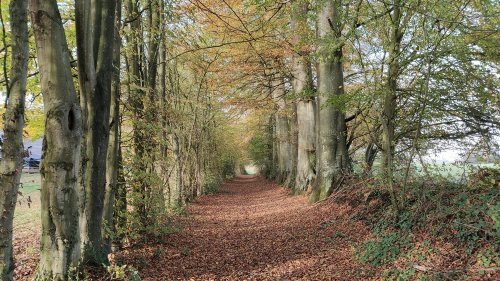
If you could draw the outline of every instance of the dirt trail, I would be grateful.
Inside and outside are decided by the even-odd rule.
[[[201,197],[188,208],[189,215],[182,219],[183,230],[168,236],[165,243],[130,249],[121,255],[125,261],[139,268],[143,280],[367,280],[371,274],[369,269],[360,266],[353,258],[353,244],[359,241],[368,232],[361,223],[349,220],[349,207],[328,202],[312,205],[308,204],[305,196],[290,196],[281,186],[258,177],[242,176],[224,184],[219,195]]]

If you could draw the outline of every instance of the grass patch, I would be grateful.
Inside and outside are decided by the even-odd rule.
[[[33,174],[27,173],[22,173],[20,183],[21,183],[19,191],[20,191],[22,195],[26,195],[30,194],[34,192],[40,191],[41,185],[41,177],[39,173],[31,173]]]
[[[22,173],[21,180],[20,193],[18,197],[17,204],[14,215],[14,228],[15,232],[20,232],[22,237],[23,232],[34,233],[38,233],[41,226],[40,217],[41,208],[40,197],[40,191],[41,179],[39,173],[27,174],[29,173]]]

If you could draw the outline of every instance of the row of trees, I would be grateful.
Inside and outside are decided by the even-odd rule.
[[[229,134],[233,120],[215,95],[217,87],[211,83],[212,65],[219,55],[178,56],[178,50],[191,48],[177,41],[175,32],[182,32],[189,28],[187,18],[175,13],[176,2],[160,0],[92,1],[80,0],[72,1],[12,0],[9,9],[10,24],[3,24],[3,78],[6,96],[0,174],[1,225],[0,240],[0,269],[2,280],[11,280],[14,266],[12,251],[12,225],[23,161],[23,139],[26,116],[24,112],[38,110],[37,106],[25,107],[26,93],[34,101],[42,94],[45,123],[41,172],[42,181],[41,194],[42,224],[41,253],[38,277],[44,280],[65,280],[83,264],[104,264],[113,245],[122,242],[125,236],[137,238],[144,233],[162,234],[168,214],[196,197],[214,188],[223,180],[234,173],[240,147]]]
[[[498,53],[493,44],[498,38],[498,22],[495,15],[500,7],[492,1],[448,1],[404,0],[385,1],[355,0],[309,1],[295,0],[288,4],[259,1],[261,15],[265,18],[270,12],[275,22],[281,21],[273,41],[285,50],[279,54],[270,52],[271,48],[255,50],[259,55],[267,59],[271,69],[264,70],[262,75],[268,78],[269,118],[260,120],[267,125],[250,144],[250,151],[269,177],[275,179],[299,193],[308,191],[312,202],[324,199],[356,168],[366,174],[371,172],[374,162],[378,159],[375,173],[389,193],[393,206],[397,211],[405,207],[405,189],[415,162],[421,162],[426,154],[444,147],[466,147],[478,151],[496,151],[499,121],[498,108]],[[258,147],[268,152],[258,154]]]
[[[308,192],[312,201],[324,200],[356,166],[364,173],[370,173],[376,159],[380,162],[375,173],[389,193],[395,210],[405,208],[405,189],[415,160],[420,162],[426,153],[452,141],[476,149],[491,149],[498,134],[498,19],[498,4],[490,0],[309,0],[276,1],[264,0],[202,0],[180,1],[158,0],[86,1],[11,0],[9,8],[1,1],[3,81],[6,97],[0,170],[0,205],[2,209],[0,241],[2,277],[8,280],[12,273],[12,222],[22,166],[22,131],[32,134],[43,130],[45,136],[42,169],[42,228],[40,277],[67,279],[70,269],[84,263],[102,264],[114,242],[146,232],[161,233],[166,214],[219,184],[247,159],[241,150],[248,142],[250,155],[266,175],[301,193]],[[249,127],[242,129],[236,118],[242,118]]]

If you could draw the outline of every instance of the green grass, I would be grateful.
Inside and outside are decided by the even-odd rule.
[[[21,184],[14,216],[14,230],[18,237],[28,237],[38,233],[41,226],[40,213],[41,209],[40,198],[41,179],[39,173],[22,173],[20,182]]]
[[[490,163],[484,164],[466,164],[443,163],[439,164],[430,164],[426,165],[427,171],[433,176],[438,176],[443,177],[451,181],[456,182],[460,182],[468,178],[470,174],[480,168],[500,168],[499,164]],[[420,163],[414,165],[414,171],[416,171],[418,175],[423,176],[427,174]]]
[[[450,181],[457,183],[462,182],[467,179],[470,174],[480,168],[493,168],[500,169],[500,164],[492,163],[475,164],[465,163],[426,163],[425,167],[431,176],[445,178]],[[412,174],[415,176],[427,176],[425,170],[419,162],[413,162],[410,168],[410,175]],[[375,177],[379,174],[380,168],[380,161],[376,161],[373,165],[372,173]],[[355,173],[361,174],[363,171],[361,165],[355,163],[353,166]],[[406,165],[397,167],[400,169],[399,176],[403,176]],[[399,177],[395,179],[400,180]]]
[[[41,178],[39,173],[35,173],[31,174],[27,173],[22,173],[21,178],[21,185],[19,190],[23,195],[27,195],[40,190],[41,184]]]

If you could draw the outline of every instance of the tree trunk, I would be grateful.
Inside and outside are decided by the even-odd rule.
[[[27,0],[12,0],[9,7],[11,26],[11,34],[12,56],[10,76],[11,76],[11,83],[7,93],[8,99],[7,107],[4,116],[2,155],[0,162],[0,211],[2,215],[0,219],[0,268],[1,280],[12,280],[13,266],[12,238],[13,224],[13,220],[23,163],[23,136],[25,101],[25,97],[27,78],[27,72],[29,52],[28,47],[27,4]]]
[[[167,68],[167,41],[164,35],[159,43],[161,44],[160,51],[160,60],[162,62],[160,69],[160,102],[161,124],[161,139],[159,143],[160,155],[160,174],[163,184],[163,193],[166,207],[169,208],[170,198],[170,194],[169,183],[170,175],[168,167],[168,142],[170,130],[168,119],[168,113],[169,105],[167,95],[168,95],[167,80],[169,73],[169,68]],[[166,10],[164,1],[160,1],[160,22],[164,22]]]
[[[175,132],[172,136],[173,140],[173,146],[172,148],[174,156],[175,162],[175,182],[171,188],[170,197],[171,202],[170,203],[170,208],[177,208],[182,206],[182,195],[183,191],[182,189],[183,185],[182,170],[183,170],[182,163],[181,147],[179,142],[179,138]]]
[[[347,150],[347,129],[345,119],[345,115],[336,100],[332,105],[331,99],[333,99],[344,94],[342,57],[343,58],[342,43],[334,49],[333,54],[325,54],[324,46],[319,46],[318,51],[323,57],[320,58],[318,66],[318,98],[319,120],[317,120],[318,128],[318,159],[317,176],[314,188],[310,198],[313,202],[324,199],[330,195],[335,181],[342,172],[349,169],[349,158]],[[340,40],[341,36],[341,20],[340,18],[341,0],[324,2],[318,17],[318,36],[322,39],[328,38]]]
[[[144,120],[145,115],[144,110],[144,103],[143,98],[146,94],[144,90],[145,85],[144,69],[142,69],[144,52],[143,42],[142,44],[141,16],[137,1],[129,0],[127,3],[127,18],[135,19],[129,24],[130,28],[127,35],[127,42],[130,62],[129,64],[131,68],[129,73],[131,78],[129,82],[132,86],[129,92],[128,102],[130,106],[133,118],[132,122],[133,132],[133,143],[134,155],[132,169],[135,171],[142,171],[144,166],[143,160],[146,158],[146,146],[147,144]],[[147,187],[146,179],[142,173],[133,172],[131,183],[133,194],[131,204],[134,206],[139,218],[140,223],[146,223],[146,200],[145,196]]]
[[[388,68],[387,81],[385,87],[382,113],[380,115],[382,127],[382,153],[381,174],[389,189],[391,196],[392,203],[395,209],[399,209],[397,199],[393,185],[393,161],[395,146],[394,134],[395,130],[395,123],[397,100],[397,82],[400,70],[398,60],[400,53],[400,46],[403,35],[400,28],[401,16],[400,0],[394,0],[393,5],[393,11],[390,17],[390,38],[388,54]]]
[[[43,280],[66,280],[70,267],[77,267],[80,259],[79,223],[79,199],[77,187],[77,175],[80,163],[80,152],[82,136],[82,116],[72,77],[67,44],[63,27],[56,0],[30,0],[30,13],[36,41],[38,59],[41,76],[41,86],[46,117],[44,141],[42,155],[42,163],[40,171],[42,180],[41,191],[41,216],[42,222],[41,255],[39,269],[39,277]]]
[[[116,195],[118,176],[118,157],[120,141],[120,136],[119,132],[120,126],[120,57],[121,38],[120,36],[121,14],[121,0],[118,0],[116,4],[116,12],[114,28],[114,36],[113,67],[111,91],[111,96],[109,128],[109,139],[106,163],[106,187],[104,201],[103,219],[104,225],[108,226],[108,231],[114,231],[113,212],[113,207]],[[111,241],[109,236],[104,233],[105,244],[108,252],[111,250]]]
[[[127,189],[125,183],[124,173],[123,168],[123,162],[122,151],[120,145],[118,145],[118,156],[117,163],[118,167],[117,172],[117,181],[115,197],[113,209],[113,218],[114,228],[116,232],[116,241],[119,246],[124,239],[124,235],[127,227]]]
[[[275,120],[276,136],[275,134],[276,140],[275,141],[277,149],[277,171],[276,178],[277,182],[282,183],[286,180],[287,175],[288,171],[289,145],[289,135],[288,120],[286,115],[286,111],[285,92],[283,80],[280,78],[275,78],[272,83],[273,91],[272,93],[273,99],[276,104],[276,108],[277,110],[274,115]]]
[[[295,95],[299,97],[296,105],[297,133],[297,143],[296,147],[297,151],[296,175],[295,190],[296,193],[301,193],[309,188],[315,176],[314,166],[315,168],[315,105],[313,93],[313,86],[311,65],[301,47],[301,42],[304,35],[304,29],[308,29],[306,16],[308,8],[308,4],[304,1],[295,1],[292,7],[291,18],[291,26],[294,33],[293,43],[296,49],[294,54],[292,63],[293,67],[293,75],[292,84]]]
[[[276,127],[275,116],[274,118],[275,113],[272,113],[269,118],[268,132],[269,136],[269,142],[270,150],[269,161],[268,178],[274,180],[276,179],[277,173],[277,158],[278,152],[277,154],[278,149],[277,148]]]
[[[288,133],[288,151],[289,157],[287,165],[289,170],[287,177],[285,181],[284,186],[291,189],[295,189],[295,184],[297,172],[298,145],[298,137],[297,114],[297,102],[291,102],[291,108],[290,106],[292,116],[287,120],[289,128]]]
[[[377,154],[379,150],[375,143],[371,142],[367,145],[365,152],[364,163],[364,170],[366,174],[370,173],[371,169],[372,171],[373,164],[375,160]]]
[[[156,100],[157,100],[157,92],[158,64],[160,40],[160,12],[158,0],[148,0],[146,4],[147,10],[147,18],[145,32],[147,35],[147,66],[143,66],[143,73],[146,73],[145,78],[147,93],[147,99],[144,99],[144,119],[141,121],[148,125],[143,126],[144,134],[144,139],[143,144],[144,150],[144,154],[141,160],[142,169],[145,173],[146,181],[150,182],[156,177],[155,173],[156,153],[155,153],[158,148],[157,139],[155,135],[157,128],[157,116],[158,112]],[[152,213],[154,186],[147,183],[143,183],[143,212],[140,217],[143,227],[151,223],[151,216],[147,214]]]
[[[81,104],[84,114],[84,167],[81,181],[82,187],[81,213],[80,222],[82,250],[84,263],[101,264],[107,260],[107,253],[103,248],[102,231],[102,223],[104,204],[104,198],[106,186],[106,163],[109,134],[109,125],[113,53],[114,36],[109,36],[114,34],[115,8],[116,0],[96,1],[76,0],[75,8],[78,66],[79,72]]]

